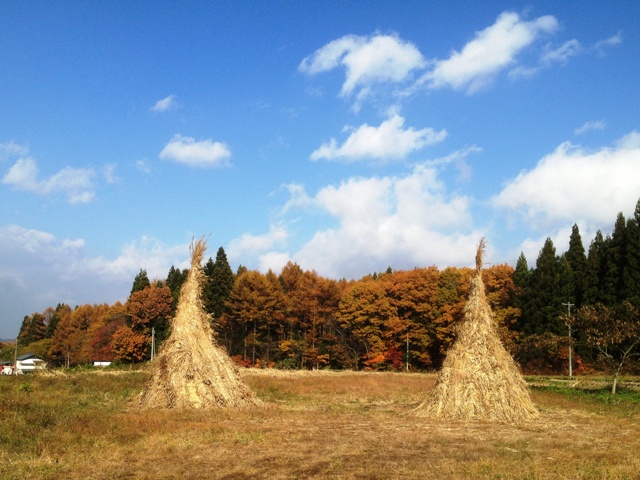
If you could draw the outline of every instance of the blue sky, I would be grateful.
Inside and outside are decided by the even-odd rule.
[[[378,270],[472,265],[478,239],[488,237],[488,262],[513,264],[522,250],[533,265],[545,238],[550,235],[560,252],[566,248],[571,227],[577,221],[587,248],[597,228],[609,233],[619,210],[630,216],[640,195],[640,3],[633,1],[606,2],[326,1],[290,2],[25,2],[0,2],[0,338],[15,337],[23,317],[58,303],[80,304],[125,301],[137,272],[144,267],[151,277],[165,278],[171,265],[187,267],[191,238],[207,235],[210,257],[223,245],[231,265],[279,272],[288,259],[330,278],[356,278]]]

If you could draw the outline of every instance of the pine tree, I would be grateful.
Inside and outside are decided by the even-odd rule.
[[[520,290],[520,296],[527,287],[530,279],[531,271],[528,266],[527,259],[522,251],[517,261],[516,266],[514,273],[514,283],[516,287]]]
[[[186,279],[188,273],[187,269],[181,271],[172,265],[168,273],[167,278],[165,282],[167,286],[171,291],[173,299],[171,311],[171,317],[175,313],[177,306],[179,298],[181,288],[183,284]]]
[[[232,270],[228,262],[226,254],[222,246],[217,251],[215,263],[210,258],[203,270],[207,279],[203,294],[203,301],[205,306],[205,310],[212,315],[212,320],[216,322],[224,310],[224,305],[229,296],[234,284],[235,278]]]
[[[640,308],[640,200],[638,200],[635,210],[633,218],[627,220],[626,231],[626,237],[627,241],[622,284],[623,282],[623,289],[622,293],[623,299],[629,302],[636,307]]]
[[[606,244],[601,231],[598,230],[590,245],[588,252],[584,291],[583,305],[594,305],[603,301],[602,292],[602,287],[604,280],[605,265],[604,261]]]
[[[531,334],[539,334],[547,332],[559,334],[564,334],[565,328],[559,318],[562,313],[562,306],[563,300],[561,296],[560,281],[561,268],[559,260],[556,254],[556,250],[551,239],[547,238],[536,262],[536,267],[531,273],[529,284],[523,293],[522,312],[522,328],[524,332]]]
[[[513,280],[514,280],[515,291],[514,306],[520,310],[520,318],[517,324],[513,327],[520,332],[523,328],[523,326],[528,321],[524,318],[523,303],[525,299],[525,292],[528,290],[531,273],[531,269],[529,269],[527,259],[522,251],[516,263]]]
[[[584,300],[585,280],[587,268],[587,259],[584,247],[577,224],[573,225],[569,243],[569,248],[565,255],[569,270],[569,275],[567,289],[571,297],[570,302],[575,304],[576,308],[580,307]]]
[[[136,276],[133,282],[132,289],[130,295],[138,291],[144,290],[145,288],[150,286],[150,282],[145,269],[140,269],[140,272]]]
[[[614,306],[622,301],[623,282],[623,278],[625,267],[624,263],[626,250],[626,221],[624,216],[621,211],[617,217],[612,235],[605,238],[604,275],[601,295],[603,303],[607,306]]]

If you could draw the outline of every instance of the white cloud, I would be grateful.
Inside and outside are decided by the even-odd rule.
[[[226,144],[209,139],[198,141],[191,137],[184,137],[177,133],[172,139],[163,149],[160,154],[160,158],[195,167],[221,167],[230,166],[230,162],[231,152]]]
[[[5,160],[12,157],[20,157],[28,155],[29,149],[27,146],[21,145],[13,141],[8,141],[10,142],[0,143],[0,160]]]
[[[337,141],[332,138],[329,142],[324,144],[312,153],[310,159],[315,160],[323,159],[350,162],[366,159],[373,159],[379,161],[385,161],[402,159],[411,153],[424,147],[443,141],[447,134],[446,130],[436,131],[430,128],[416,130],[412,127],[404,129],[405,118],[395,114],[377,127],[364,124],[354,130],[342,145],[338,146]]]
[[[606,122],[603,120],[599,120],[595,121],[588,121],[578,128],[574,130],[574,135],[582,135],[590,131],[597,130],[603,130],[606,126]]]
[[[19,190],[34,191],[38,191],[38,180],[37,182],[38,169],[35,160],[27,157],[19,159],[9,170],[3,178],[2,183],[10,185]]]
[[[269,252],[264,254],[259,257],[259,271],[266,272],[271,269],[274,273],[280,273],[285,265],[291,260],[288,253],[274,252]]]
[[[594,46],[594,48],[599,55],[604,55],[604,50],[609,47],[616,46],[622,43],[623,40],[621,32],[614,35],[603,40],[598,41]]]
[[[512,211],[522,216],[530,227],[541,230],[557,227],[567,222],[576,222],[590,230],[595,225],[606,225],[612,222],[618,212],[631,210],[636,204],[640,190],[640,134],[632,132],[619,141],[615,148],[605,148],[590,152],[568,143],[561,144],[555,151],[541,159],[533,170],[523,172],[507,183],[503,190],[492,199],[494,206]]]
[[[333,41],[320,48],[310,56],[305,58],[299,66],[299,71],[312,75],[331,70],[341,66],[346,69],[346,77],[341,90],[341,95],[346,96],[351,95],[357,88],[362,92],[366,92],[368,87],[376,83],[401,82],[408,78],[414,70],[423,68],[426,63],[422,55],[414,45],[401,39],[394,35],[382,35],[378,34],[370,37],[348,35]]]
[[[189,266],[189,253],[188,244],[169,246],[146,236],[125,246],[115,258],[89,257],[84,250],[85,239],[60,239],[51,233],[30,229],[17,225],[2,225],[0,229],[0,289],[3,299],[3,312],[6,316],[0,326],[0,337],[12,337],[17,333],[23,317],[59,303],[67,303],[72,306],[88,303],[112,303],[118,300],[125,301],[130,291],[133,280],[141,268],[146,269],[150,278],[165,278],[172,264],[181,269]]]
[[[575,38],[566,42],[559,47],[555,48],[548,47],[545,53],[541,56],[540,62],[544,65],[550,65],[554,63],[559,63],[563,64],[567,62],[570,57],[577,55],[583,51],[582,46]]]
[[[455,151],[448,155],[428,162],[428,165],[435,166],[445,166],[452,163],[458,171],[457,180],[463,182],[470,180],[472,173],[472,169],[467,162],[467,157],[472,154],[482,152],[482,148],[475,145],[471,145],[462,149]]]
[[[102,170],[102,174],[105,180],[109,184],[114,184],[119,182],[120,180],[118,176],[115,173],[117,166],[114,164],[106,164]]]
[[[286,203],[280,210],[280,214],[283,215],[293,210],[306,210],[314,206],[314,202],[312,198],[308,196],[302,184],[292,183],[290,184],[284,185],[280,188],[288,191],[289,195],[289,199]]]
[[[633,150],[640,149],[640,132],[636,131],[633,131],[628,134],[624,136],[616,142],[617,148],[623,150]]]
[[[95,197],[93,181],[96,175],[94,169],[81,169],[66,167],[46,179],[38,179],[39,170],[36,161],[30,157],[24,157],[17,160],[15,164],[11,167],[2,179],[2,183],[9,185],[18,190],[26,191],[42,195],[47,195],[57,193],[63,193],[67,195],[70,203],[88,203]]]
[[[472,226],[470,211],[470,199],[466,196],[448,194],[444,185],[438,178],[438,171],[434,166],[418,165],[408,175],[364,178],[351,178],[337,185],[331,185],[323,188],[311,199],[317,209],[333,217],[336,226],[320,230],[291,257],[300,264],[330,278],[356,278],[365,274],[383,270],[388,266],[398,269],[432,265],[469,265],[473,263],[472,255],[473,247],[483,234]],[[297,192],[298,197],[309,197]]]
[[[170,95],[158,101],[149,109],[154,112],[161,113],[174,110],[178,108],[178,104],[176,95]]]
[[[517,13],[509,12],[503,12],[493,25],[477,33],[475,39],[466,44],[460,52],[454,51],[448,59],[437,61],[434,68],[423,76],[419,83],[426,83],[429,88],[435,89],[445,87],[449,87],[455,90],[464,90],[469,94],[473,94],[490,84],[498,73],[515,63],[517,55],[536,40],[544,33],[553,33],[558,27],[558,21],[552,16],[543,16],[529,22],[521,20]]]
[[[246,233],[230,242],[228,247],[226,253],[230,261],[243,262],[249,261],[267,253],[276,246],[283,243],[288,238],[288,232],[283,226],[277,225],[271,225],[269,232],[263,235],[254,235]]]
[[[151,168],[149,164],[148,159],[144,158],[146,159],[137,160],[135,163],[136,168],[141,172],[145,174],[149,173],[151,172]]]

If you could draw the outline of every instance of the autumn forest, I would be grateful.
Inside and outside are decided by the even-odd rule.
[[[439,368],[464,313],[472,269],[431,267],[373,273],[355,281],[327,279],[290,261],[280,272],[263,273],[240,267],[236,273],[231,270],[223,247],[203,266],[207,278],[202,298],[218,339],[239,366],[291,369],[428,370]],[[640,200],[631,219],[619,214],[610,235],[598,231],[586,251],[577,224],[573,227],[567,251],[559,255],[549,237],[540,251],[535,266],[529,266],[523,253],[514,267],[505,264],[488,266],[483,274],[488,296],[503,342],[525,372],[567,374],[571,346],[573,372],[618,367],[638,369],[640,293]],[[18,338],[19,352],[34,352],[55,366],[75,366],[103,360],[134,364],[151,358],[152,332],[158,350],[167,337],[186,271],[171,267],[165,279],[149,279],[143,268],[134,279],[130,296],[125,303],[71,306],[62,303],[25,317]],[[5,345],[1,352],[3,357],[13,358],[14,345]]]

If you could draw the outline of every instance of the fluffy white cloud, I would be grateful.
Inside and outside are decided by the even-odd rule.
[[[149,109],[154,112],[161,113],[173,110],[177,108],[178,104],[176,95],[170,95],[158,101]]]
[[[437,264],[441,266],[472,264],[473,247],[483,234],[473,228],[469,210],[470,200],[467,196],[447,194],[445,187],[438,178],[437,171],[433,166],[420,165],[407,175],[366,178],[352,178],[337,185],[330,185],[320,190],[312,199],[316,208],[320,211],[330,215],[337,223],[335,227],[320,230],[291,257],[306,268],[314,269],[323,275],[335,278],[345,277],[350,278],[385,269],[390,265],[394,268],[413,268],[417,266]]]
[[[305,58],[298,67],[300,71],[312,75],[327,71],[342,66],[346,71],[346,78],[341,90],[341,95],[345,96],[350,95],[358,88],[364,91],[371,85],[379,83],[404,81],[412,72],[425,66],[425,61],[422,55],[414,45],[401,39],[394,35],[374,35],[370,37],[348,35],[333,41],[320,48],[310,56]]]
[[[543,16],[528,22],[521,19],[517,13],[509,12],[503,12],[493,25],[477,33],[475,39],[466,44],[460,52],[455,51],[448,59],[437,61],[434,68],[423,76],[419,83],[426,83],[429,88],[437,88],[448,87],[458,90],[464,90],[471,95],[491,83],[495,76],[504,69],[513,65],[519,53],[534,42],[541,34],[554,32],[558,27],[558,21],[552,16]]]
[[[177,162],[183,164],[196,167],[219,167],[230,166],[230,162],[231,152],[226,144],[209,139],[198,141],[191,137],[184,137],[177,133],[172,139],[163,149],[160,154],[160,158]]]
[[[259,263],[259,270],[263,272],[270,270],[276,273],[281,272],[283,267],[291,260],[288,253],[276,252],[269,252],[262,255],[260,255],[258,263]]]
[[[401,159],[413,152],[427,146],[443,141],[447,134],[446,130],[436,131],[430,128],[416,130],[412,127],[404,129],[405,118],[395,114],[377,127],[364,124],[354,130],[342,145],[338,146],[337,141],[332,138],[329,142],[324,144],[311,154],[311,160],[325,159],[351,162],[366,159],[373,159],[377,161],[385,161]]]
[[[496,207],[512,211],[524,217],[530,227],[542,230],[561,225],[567,222],[577,222],[583,227],[589,229],[596,225],[610,224],[619,211],[627,212],[635,206],[640,190],[640,134],[635,131],[620,140],[614,148],[605,148],[595,151],[588,151],[567,142],[560,145],[555,151],[541,159],[533,170],[523,172],[509,182],[502,191],[491,200]]]
[[[78,169],[70,167],[66,167],[46,179],[38,179],[39,170],[36,161],[30,157],[24,157],[17,160],[15,164],[11,167],[2,179],[2,183],[9,185],[16,189],[43,195],[58,193],[66,194],[70,203],[87,203],[95,198],[93,180],[97,173],[92,169]]]
[[[112,303],[118,300],[125,301],[129,293],[134,278],[141,268],[146,269],[150,278],[165,278],[172,264],[181,269],[189,266],[189,253],[188,244],[168,246],[148,237],[144,237],[123,247],[117,258],[88,257],[84,251],[85,243],[84,239],[61,239],[50,233],[26,228],[16,225],[2,225],[0,229],[0,291],[3,297],[3,312],[6,316],[0,326],[0,338],[16,336],[23,317],[61,302],[76,305],[88,303]]]
[[[253,260],[266,253],[276,246],[283,243],[288,238],[288,232],[283,226],[277,225],[272,225],[268,233],[263,235],[254,235],[247,233],[243,234],[242,236],[231,241],[226,252],[227,256],[230,261],[245,262],[248,260]]]

